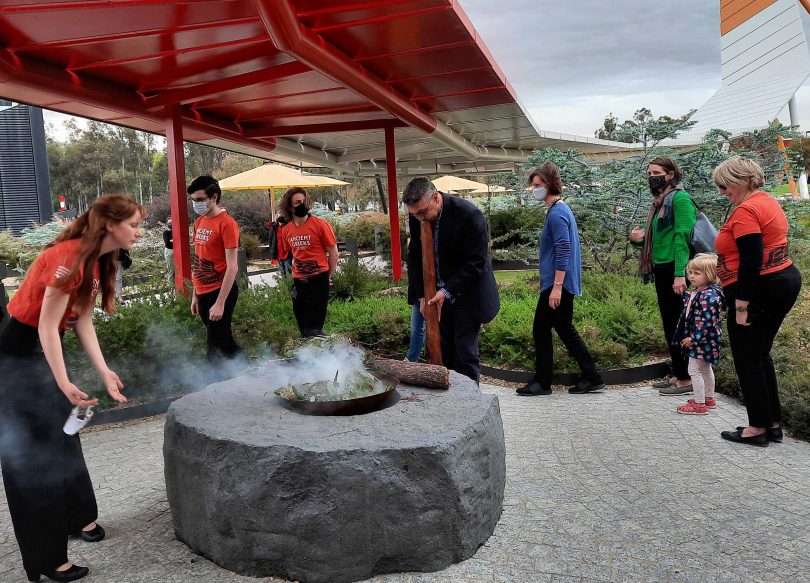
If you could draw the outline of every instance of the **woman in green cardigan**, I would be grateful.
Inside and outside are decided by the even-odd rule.
[[[642,245],[639,272],[646,282],[654,280],[663,327],[672,362],[672,376],[654,385],[662,395],[677,395],[690,393],[692,389],[687,367],[687,360],[680,348],[671,342],[683,304],[683,294],[688,285],[685,276],[685,268],[690,256],[690,242],[696,219],[696,210],[690,195],[685,191],[681,182],[682,174],[676,163],[668,157],[657,157],[650,162],[647,169],[647,177],[653,201],[647,216],[646,229],[634,228],[630,235],[631,242]]]

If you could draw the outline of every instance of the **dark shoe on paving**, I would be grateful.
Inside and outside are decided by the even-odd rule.
[[[741,435],[744,428],[733,431],[725,431],[721,432],[721,437],[729,441],[762,447],[767,447],[769,444],[769,438],[767,432],[759,435],[744,437]]]
[[[89,571],[88,567],[79,566],[75,564],[65,571],[57,571],[55,570],[41,573],[53,581],[62,582],[68,582],[77,580],[83,578],[88,575]],[[28,577],[29,581],[35,582],[40,580],[40,575],[33,575],[28,572]]]
[[[601,381],[597,383],[593,383],[586,380],[580,379],[576,385],[568,388],[568,392],[571,394],[582,394],[594,392],[603,390],[606,386]]]
[[[680,387],[676,385],[670,385],[667,387],[659,389],[659,394],[668,396],[689,394],[693,392],[693,388],[691,383],[687,385]]]
[[[670,384],[668,377],[664,379],[659,381],[654,382],[652,385],[653,388],[660,389],[666,388],[672,386],[671,382]]]
[[[784,437],[783,429],[781,427],[772,427],[767,429],[767,434],[770,441],[773,442],[781,443]],[[736,429],[740,431],[744,430],[746,426],[738,426]]]
[[[542,387],[536,380],[522,387],[518,388],[516,391],[517,394],[523,396],[528,396],[551,395],[552,391],[550,387]]]
[[[106,534],[104,529],[100,525],[96,524],[94,528],[89,531],[80,531],[77,536],[83,540],[90,543],[99,542],[104,539]]]

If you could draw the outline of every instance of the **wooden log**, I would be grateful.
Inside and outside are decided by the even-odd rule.
[[[427,301],[433,298],[437,292],[436,285],[436,275],[433,239],[433,225],[428,222],[422,222],[420,231],[422,252],[423,286],[425,302],[424,316],[426,324],[426,344],[428,361],[434,365],[442,365],[443,361],[440,340],[438,306],[434,305],[428,306]]]
[[[428,388],[449,389],[450,385],[449,370],[443,366],[387,359],[375,357],[375,369],[395,377],[405,384]]]

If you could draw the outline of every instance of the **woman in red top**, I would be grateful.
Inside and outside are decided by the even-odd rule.
[[[293,288],[292,292],[293,310],[302,337],[322,336],[327,312],[331,279],[337,268],[338,250],[334,233],[329,223],[310,214],[312,206],[311,197],[304,188],[294,187],[286,191],[280,206],[293,219],[283,229],[284,246],[291,251],[293,259]]]
[[[774,339],[784,319],[794,305],[801,288],[801,274],[788,256],[788,222],[779,202],[761,189],[765,183],[764,171],[752,160],[733,157],[714,169],[713,178],[719,191],[735,208],[718,234],[716,241],[718,260],[717,270],[729,308],[728,334],[736,372],[749,417],[749,426],[720,433],[724,439],[763,447],[782,440],[781,411],[775,371],[770,353]]]
[[[89,542],[96,542],[104,538],[104,530],[96,524],[97,506],[78,435],[67,435],[62,428],[73,406],[87,408],[98,403],[68,379],[60,339],[67,329],[74,330],[85,352],[96,369],[108,393],[115,401],[125,402],[119,377],[107,367],[98,342],[92,319],[97,292],[101,291],[103,309],[110,314],[114,311],[115,275],[119,250],[130,249],[140,236],[140,226],[144,209],[126,196],[112,195],[99,198],[88,211],[71,223],[37,258],[8,307],[10,317],[0,331],[0,416],[0,457],[7,500],[25,571],[30,581],[38,581],[42,574],[55,581],[72,581],[86,576],[89,569],[72,564],[67,557],[67,536],[76,535]]]

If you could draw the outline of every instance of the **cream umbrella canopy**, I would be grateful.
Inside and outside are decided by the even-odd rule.
[[[459,177],[450,175],[446,175],[431,181],[439,191],[445,192],[466,191],[471,191],[483,188],[486,192],[487,185],[483,183],[473,181]]]
[[[492,186],[486,187],[482,189],[479,189],[471,191],[471,194],[477,194],[498,193],[507,192],[507,190],[504,186],[494,185]]]
[[[219,181],[221,190],[268,190],[271,203],[271,213],[275,214],[275,188],[281,188],[297,187],[312,188],[327,186],[338,186],[348,184],[345,182],[322,176],[308,174],[304,175],[296,170],[276,164],[264,164],[258,167],[232,176]]]

